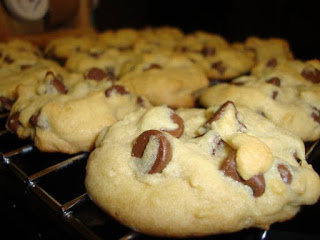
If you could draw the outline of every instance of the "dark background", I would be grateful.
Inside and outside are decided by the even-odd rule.
[[[318,44],[320,44],[319,29],[320,22],[319,17],[320,9],[316,1],[306,0],[302,1],[278,0],[237,0],[204,1],[200,0],[196,1],[180,1],[168,0],[156,1],[138,0],[134,1],[124,0],[100,0],[98,7],[94,12],[94,22],[98,30],[115,29],[127,27],[140,28],[147,26],[162,26],[166,25],[177,27],[187,33],[197,30],[202,30],[220,34],[231,42],[236,41],[244,41],[247,36],[256,36],[265,38],[272,37],[279,37],[287,39],[296,58],[305,60],[315,58],[320,58],[320,53]]]

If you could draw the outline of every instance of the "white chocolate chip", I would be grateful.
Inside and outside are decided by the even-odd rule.
[[[245,180],[247,180],[256,175],[260,173],[264,173],[269,170],[272,165],[273,161],[273,155],[271,151],[268,146],[258,139],[252,136],[243,134],[235,134],[231,139],[230,144],[233,148],[237,149],[236,156],[236,160],[237,170],[241,177]]]
[[[146,113],[143,117],[141,121],[141,130],[143,131],[151,129],[157,129],[161,130],[164,129],[168,130],[177,129],[178,125],[172,121],[171,116],[172,110],[166,107],[162,106],[158,106],[153,108],[147,112]]]

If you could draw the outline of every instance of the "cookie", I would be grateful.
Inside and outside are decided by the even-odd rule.
[[[119,80],[121,74],[123,74],[125,70],[125,66],[129,66],[130,63],[135,64],[135,60],[137,57],[133,52],[127,51],[123,52],[115,48],[109,49],[98,49],[94,48],[84,52],[76,53],[69,57],[64,67],[71,71],[76,72],[82,73],[86,79],[100,80],[107,79],[113,81]]]
[[[61,65],[64,66],[65,63],[68,58],[69,57],[74,53],[85,51],[93,47],[97,47],[98,41],[95,39],[97,38],[95,34],[90,34],[92,35],[67,36],[63,37],[58,37],[51,40],[46,46],[44,50],[45,57],[49,59],[51,59],[57,62]]]
[[[301,205],[314,204],[318,200],[320,193],[320,183],[319,176],[305,160],[303,142],[293,134],[276,126],[263,117],[244,107],[236,107],[231,101],[207,110],[202,109],[183,109],[176,112],[164,106],[155,107],[147,110],[143,109],[133,113],[102,131],[97,142],[97,147],[90,155],[87,163],[85,183],[88,194],[95,204],[118,221],[138,232],[154,236],[169,237],[190,237],[233,232],[252,227],[268,229],[273,223],[290,219],[299,211]]]
[[[5,55],[2,51],[8,51],[13,50],[18,52],[18,51],[26,53],[28,53],[31,55],[40,56],[38,57],[42,56],[42,54],[39,48],[33,44],[31,42],[19,39],[13,39],[7,42],[0,43],[0,47],[2,53],[0,55]]]
[[[305,61],[297,60],[288,60],[282,59],[270,58],[262,61],[258,64],[252,69],[251,74],[259,78],[271,78],[276,77],[282,80],[281,81],[282,85],[289,86],[316,86],[316,84],[320,83],[320,62],[318,59],[314,59]]]
[[[223,103],[228,100],[232,101],[236,104],[246,106],[270,120],[276,124],[298,135],[304,141],[314,141],[320,138],[319,111],[320,107],[318,94],[320,88],[302,78],[302,82],[306,82],[310,84],[297,86],[296,82],[301,83],[298,79],[294,78],[289,74],[281,75],[268,75],[261,78],[257,78],[253,76],[247,76],[236,79],[230,84],[221,84],[213,86],[203,91],[199,99],[200,104],[207,107]]]
[[[113,85],[111,81],[103,80],[99,81],[89,80],[83,80],[77,82],[73,87],[69,88],[67,92],[35,94],[25,93],[13,106],[7,122],[7,128],[21,138],[30,138],[34,141],[35,145],[40,151],[49,152],[58,152],[72,154],[83,151],[90,151],[94,148],[94,143],[99,132],[105,127],[113,123],[122,118],[127,114],[140,108],[148,106],[148,102],[142,98],[137,97],[131,94],[121,86]]]
[[[0,109],[10,110],[13,104],[18,97],[18,87],[22,85],[27,86],[35,86],[37,82],[43,80],[49,71],[57,71],[63,75],[68,73],[65,70],[58,66],[55,62],[46,60],[39,59],[33,62],[28,61],[26,65],[16,65],[11,68],[6,67],[4,68],[0,68],[0,82],[1,80],[0,89]]]
[[[164,26],[162,27],[148,27],[143,29],[139,31],[139,36],[134,43],[133,50],[138,53],[152,53],[160,51],[160,52],[165,51],[171,52],[175,49],[177,45],[184,37],[184,33],[180,29],[173,27]]]
[[[121,28],[123,29],[113,30],[107,30],[99,34],[98,35],[98,41],[102,44],[100,45],[106,48],[106,49],[113,48],[120,50],[118,51],[123,51],[132,50],[135,42],[139,36],[139,30],[128,28]]]
[[[272,58],[281,59],[287,59],[289,60],[294,59],[294,55],[292,51],[291,50],[289,42],[284,39],[280,38],[264,38],[252,36],[250,36],[242,43],[238,43],[234,44],[234,47],[247,51],[251,52],[255,57],[255,59],[256,63],[257,63],[264,60],[268,60]]]
[[[17,99],[12,104],[10,108],[10,113],[6,125],[8,129],[22,139],[29,138],[34,138],[34,123],[35,118],[45,104],[55,99],[60,95],[66,95],[71,89],[75,85],[79,82],[83,81],[82,75],[70,73],[58,66],[45,66],[47,67],[42,66],[41,68],[32,67],[29,71],[24,73],[24,77],[25,81],[18,84],[15,88]],[[21,75],[17,76],[21,78]]]
[[[241,75],[250,71],[254,64],[254,58],[243,51],[235,48],[226,41],[222,36],[201,31],[197,31],[197,32],[187,35],[183,40],[179,42],[175,50],[184,54],[195,63],[204,71],[206,75],[211,81],[224,80],[230,80],[230,79]]]
[[[161,105],[165,104],[172,107],[190,107],[195,105],[195,98],[194,93],[203,88],[208,86],[208,81],[203,72],[188,59],[182,55],[170,54],[166,53],[143,54],[139,63],[133,66],[133,69],[122,76],[119,81],[119,84],[123,85],[131,92],[137,95],[146,97],[153,105]]]

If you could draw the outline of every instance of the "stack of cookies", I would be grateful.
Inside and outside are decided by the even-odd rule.
[[[288,43],[284,39],[248,37],[244,42],[230,43],[220,35],[199,31],[187,34],[176,28],[161,27],[157,28],[110,30],[95,34],[63,37],[54,39],[41,50],[26,41],[17,40],[0,44],[0,109],[9,112],[6,128],[20,138],[30,138],[40,151],[72,154],[84,151],[91,152],[88,160],[85,184],[89,195],[94,203],[117,220],[136,231],[155,236],[176,237],[204,236],[214,234],[233,232],[252,227],[268,229],[273,223],[290,219],[299,211],[301,206],[317,203],[320,195],[320,178],[306,160],[304,143],[320,140],[320,62],[316,59],[305,61],[295,59]]]

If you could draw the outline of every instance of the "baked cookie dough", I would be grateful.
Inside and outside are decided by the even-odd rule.
[[[44,53],[45,57],[53,60],[58,62],[63,67],[65,63],[68,58],[74,53],[85,51],[93,47],[97,47],[97,46],[99,42],[96,35],[94,34],[89,34],[87,35],[83,35],[75,36],[77,35],[72,36],[58,37],[50,41],[46,46],[44,50]]]
[[[86,51],[72,54],[68,59],[65,64],[65,68],[71,71],[76,72],[82,73],[86,79],[99,80],[107,79],[108,80],[115,81],[119,79],[120,75],[124,74],[126,68],[130,70],[129,66],[136,64],[136,59],[139,57],[131,51],[121,51],[116,48],[102,49],[93,48]]]
[[[319,116],[320,102],[317,94],[320,88],[317,86],[308,86],[298,87],[285,84],[284,78],[271,77],[258,79],[252,76],[245,76],[234,80],[231,84],[221,84],[213,86],[203,91],[199,99],[200,104],[207,107],[221,104],[228,100],[232,101],[237,105],[246,106],[278,125],[298,135],[304,141],[314,141],[320,138],[320,125]]]
[[[235,48],[225,40],[222,36],[201,31],[198,31],[193,33],[186,35],[182,40],[178,42],[175,50],[184,54],[195,63],[204,71],[206,75],[211,81],[224,80],[228,80],[241,75],[250,71],[254,64],[254,57],[243,50]]]
[[[255,58],[255,62],[258,63],[261,61],[268,60],[273,58],[278,59],[285,59],[290,60],[294,59],[294,55],[292,51],[291,50],[289,42],[284,39],[280,38],[263,38],[254,36],[250,36],[242,43],[237,43],[233,44],[235,48],[240,49],[251,52],[251,53]]]
[[[30,94],[30,91],[23,89],[23,94],[13,106],[6,125],[9,130],[17,135],[21,138],[31,138],[38,149],[45,152],[58,152],[72,154],[83,151],[91,151],[94,147],[94,143],[99,132],[105,127],[113,123],[122,118],[129,113],[150,105],[148,101],[140,97],[134,96],[121,86],[113,85],[111,81],[104,80],[100,81],[88,80],[83,80],[78,82],[66,92],[61,92],[37,94]]]
[[[49,72],[57,73],[60,77],[60,78],[64,78],[68,73],[65,69],[61,68],[57,63],[47,60],[39,59],[33,62],[29,61],[24,65],[15,65],[15,69],[11,68],[0,68],[0,110],[7,109],[5,110],[10,110],[13,104],[19,96],[18,90],[20,86],[26,86],[31,88],[30,93],[34,93],[34,88],[37,88],[38,84],[39,83],[45,80],[45,75]],[[58,81],[54,81],[53,84],[59,84]]]
[[[314,204],[320,197],[320,180],[318,175],[306,161],[303,142],[293,134],[274,125],[268,120],[245,107],[236,107],[231,101],[209,109],[180,109],[176,112],[162,105],[147,110],[142,109],[133,113],[102,131],[97,142],[97,148],[91,153],[87,163],[85,185],[88,193],[94,203],[107,213],[125,225],[136,231],[149,235],[167,237],[190,237],[233,232],[252,227],[267,229],[275,222],[288,220],[298,212],[301,205]]]
[[[143,54],[140,61],[134,65],[132,70],[123,75],[119,80],[119,84],[123,85],[131,92],[136,95],[145,97],[154,105],[161,105],[165,104],[172,107],[191,107],[195,105],[195,93],[201,89],[207,87],[209,83],[202,70],[199,69],[196,65],[183,55],[168,53],[167,52],[163,53]]]
[[[293,86],[300,87],[302,86],[313,87],[317,86],[320,81],[320,62],[318,59],[314,59],[305,61],[297,60],[289,60],[272,58],[262,61],[253,68],[250,74],[262,79],[273,78],[279,78],[281,81],[281,85],[288,86]]]

